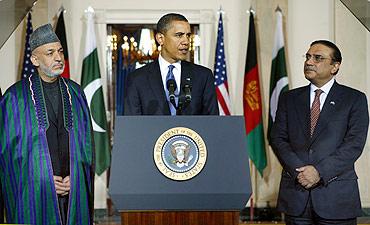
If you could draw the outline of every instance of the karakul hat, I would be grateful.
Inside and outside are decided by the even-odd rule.
[[[35,50],[36,48],[45,44],[56,42],[60,42],[59,38],[57,36],[53,30],[51,24],[46,24],[37,28],[30,36],[29,42],[30,44],[31,52]]]

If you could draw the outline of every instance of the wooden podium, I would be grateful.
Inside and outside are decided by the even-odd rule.
[[[109,191],[115,208],[120,211],[122,224],[129,225],[239,225],[239,212],[244,207],[250,196],[251,190],[248,159],[245,134],[244,120],[242,116],[146,116],[118,116],[116,120]],[[169,178],[160,172],[156,165],[154,148],[159,137],[170,129],[174,129],[185,127],[194,131],[203,139],[207,150],[207,159],[201,172],[191,179],[181,181]],[[163,158],[169,157],[164,154]]]
[[[151,211],[142,211],[140,212],[121,212],[121,224],[124,225],[239,225],[239,211]]]

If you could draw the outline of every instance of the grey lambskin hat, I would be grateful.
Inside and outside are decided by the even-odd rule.
[[[37,28],[30,36],[29,42],[30,44],[31,52],[32,52],[38,47],[45,44],[56,42],[60,42],[59,38],[57,36],[53,30],[51,24],[46,24]]]

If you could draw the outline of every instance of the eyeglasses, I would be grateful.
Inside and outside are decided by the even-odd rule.
[[[309,55],[311,54],[306,54],[302,56],[306,59],[304,60],[307,61],[311,59],[312,57],[313,62],[317,63],[321,62],[326,59],[328,59],[333,60],[333,59],[329,57],[330,58],[325,57],[321,55],[315,55],[317,54]]]

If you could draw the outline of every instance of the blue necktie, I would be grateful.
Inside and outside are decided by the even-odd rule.
[[[175,82],[175,88],[174,86],[175,92],[175,98],[176,106],[178,101],[177,93],[178,95],[177,86],[173,72],[173,69],[176,67],[172,65],[169,65],[168,67],[169,69],[166,78],[166,84],[168,80],[173,79]],[[170,107],[171,115],[176,115],[176,109],[174,105],[170,102],[169,96],[169,92],[166,85],[166,90],[167,100]]]

